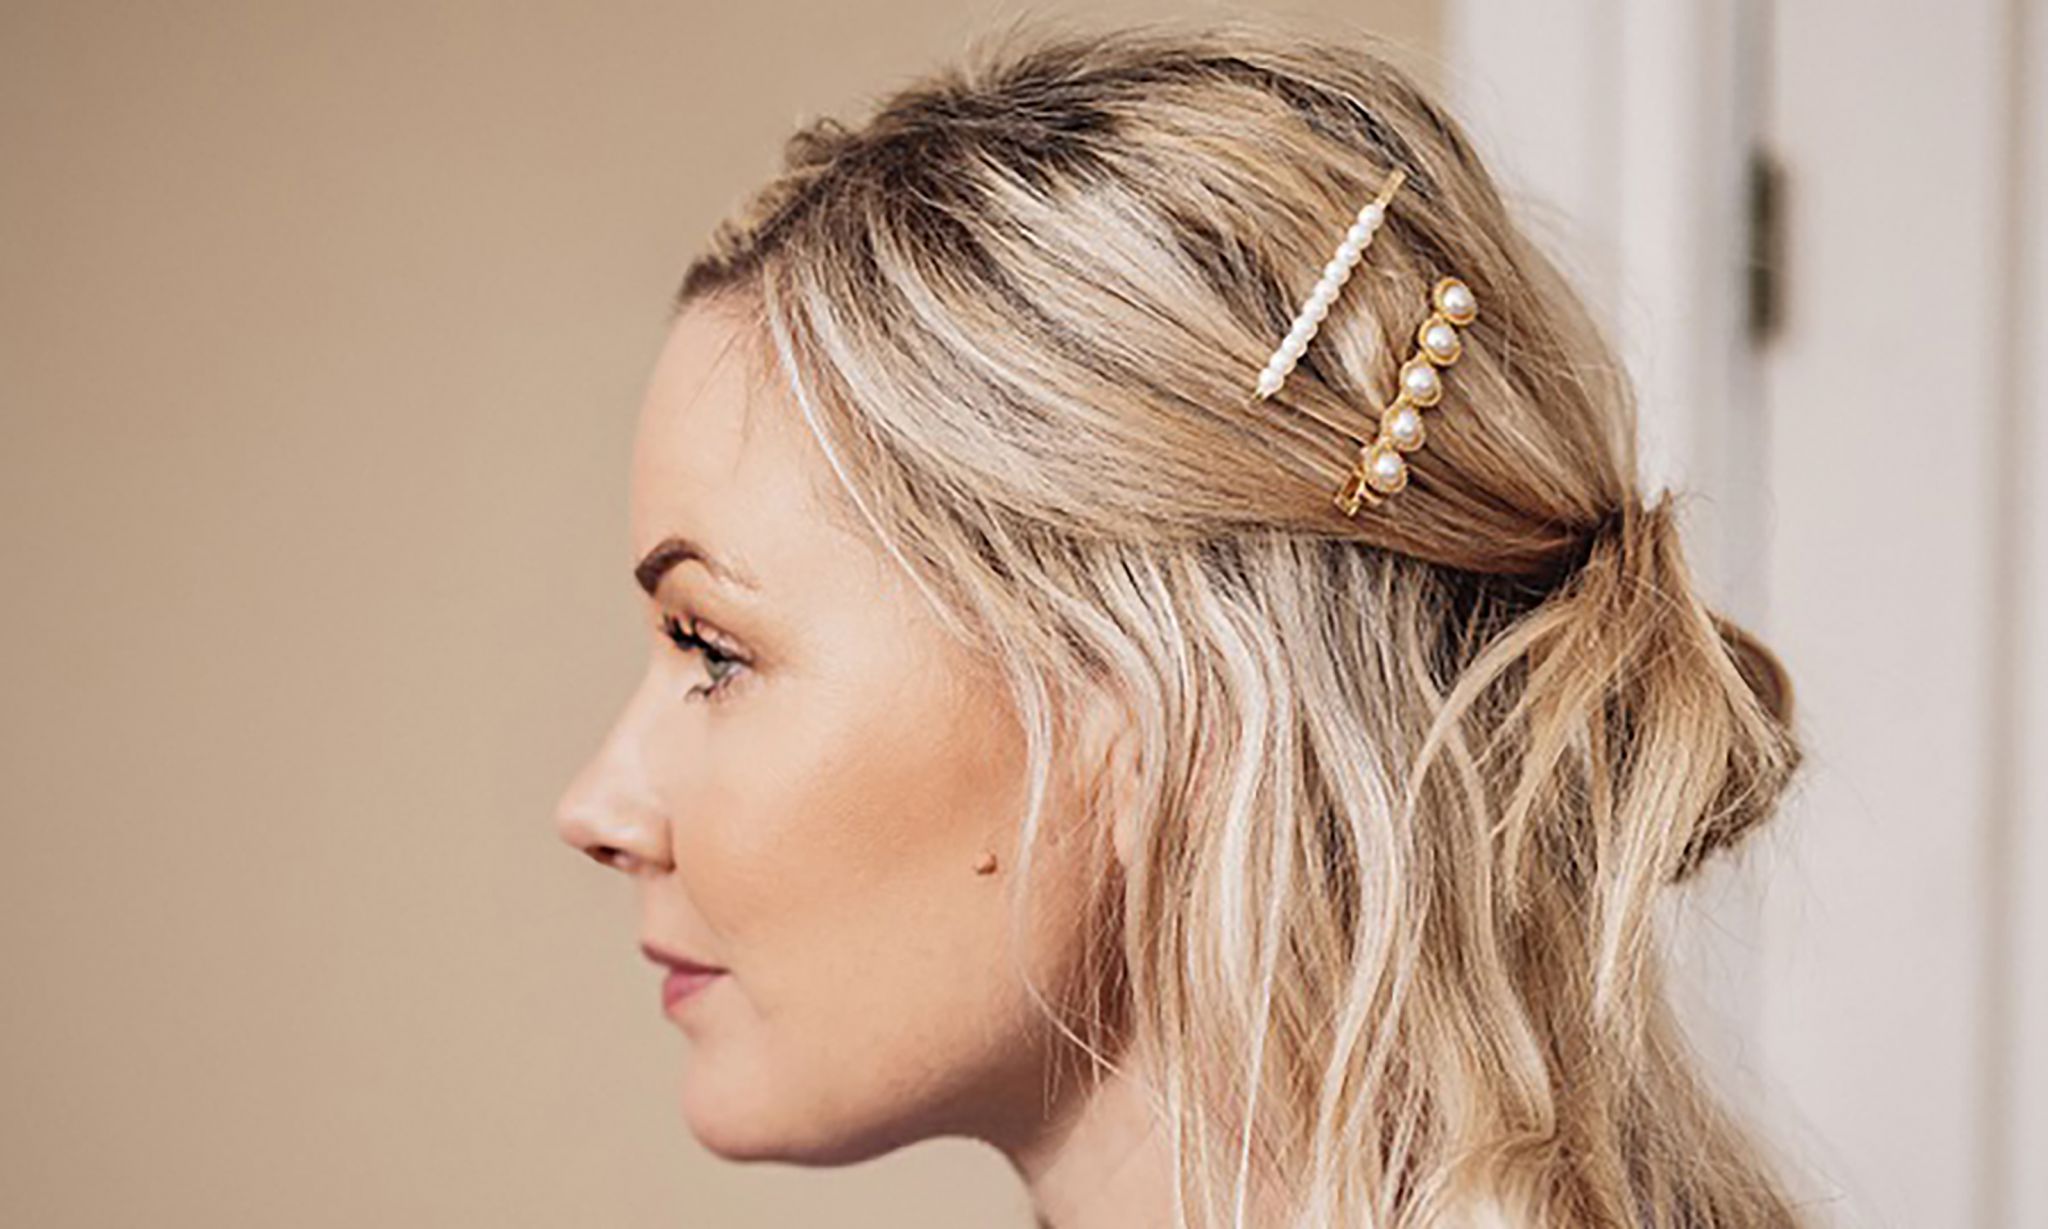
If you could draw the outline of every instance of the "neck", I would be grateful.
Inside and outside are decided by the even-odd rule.
[[[1083,1087],[1032,1137],[1006,1152],[1029,1192],[1040,1229],[1161,1229],[1172,1224],[1173,1178],[1165,1126],[1157,1120],[1146,1094],[1149,1066],[1133,1061]]]

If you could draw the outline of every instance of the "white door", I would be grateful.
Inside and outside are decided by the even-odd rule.
[[[2048,830],[2048,66],[2048,7],[2029,0],[1639,2],[1448,0],[1448,84],[1531,223],[1587,287],[1618,337],[1643,394],[1646,484],[1697,491],[1690,552],[1718,606],[1757,629],[1789,664],[1810,756],[1794,798],[1744,862],[1718,873],[1686,902],[1677,935],[1690,1019],[1724,1083],[1810,1172],[1796,1184],[1826,1224],[2041,1229],[2048,1219]],[[1752,281],[1749,254],[1775,248],[1774,276]],[[1775,185],[1776,209],[1753,210],[1756,185]]]

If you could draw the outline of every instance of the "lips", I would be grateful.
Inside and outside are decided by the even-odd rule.
[[[649,941],[643,941],[639,947],[648,960],[675,970],[699,973],[716,973],[725,972],[722,968],[689,958],[660,947]]]
[[[697,961],[659,947],[650,942],[642,942],[641,951],[651,961],[666,968],[668,972],[662,984],[662,1001],[664,1010],[668,1010],[724,974],[726,970]]]
[[[670,973],[664,980],[662,986],[662,1003],[665,1010],[673,1007],[679,1002],[697,992],[713,981],[724,975],[720,972],[699,972],[679,970]]]

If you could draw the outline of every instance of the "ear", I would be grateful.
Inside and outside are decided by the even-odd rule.
[[[1076,752],[1088,822],[1108,825],[1111,848],[1120,870],[1127,870],[1138,852],[1140,814],[1137,793],[1139,767],[1137,726],[1128,709],[1112,686],[1091,687],[1081,708],[1078,724]]]

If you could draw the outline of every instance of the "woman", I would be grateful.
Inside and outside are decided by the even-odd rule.
[[[630,525],[654,651],[636,693],[558,809],[564,838],[634,880],[645,952],[668,973],[664,1006],[691,1045],[683,1108],[696,1137],[722,1157],[839,1165],[942,1134],[987,1140],[1015,1163],[1046,1226],[1742,1226],[1798,1223],[1769,1164],[1701,1086],[1665,1000],[1653,916],[1662,892],[1765,819],[1799,763],[1785,678],[1770,652],[1700,602],[1668,497],[1647,505],[1636,485],[1630,392],[1577,297],[1514,226],[1460,127],[1379,53],[1231,24],[1098,35],[1015,34],[890,97],[858,127],[820,120],[789,140],[784,171],[723,226],[684,278],[633,447]]]

